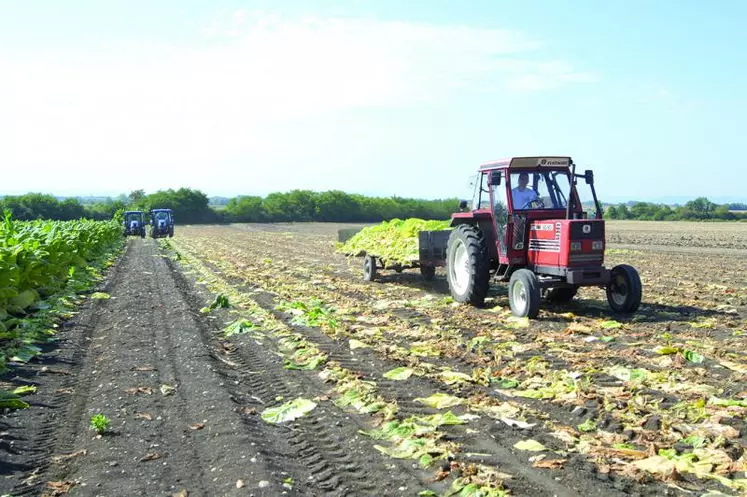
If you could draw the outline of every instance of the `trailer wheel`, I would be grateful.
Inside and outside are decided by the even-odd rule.
[[[436,270],[435,266],[421,266],[420,269],[421,274],[423,277],[425,281],[431,281],[435,278],[435,274]]]
[[[482,306],[489,289],[489,266],[487,245],[481,231],[474,226],[466,224],[459,225],[450,233],[447,246],[447,276],[450,292],[454,300],[461,303],[468,302],[476,306]]]
[[[532,318],[536,317],[539,311],[541,295],[539,281],[536,275],[531,271],[527,269],[519,269],[512,274],[509,281],[509,288],[508,290],[510,307],[513,314],[518,317],[525,317]]]
[[[566,303],[572,300],[576,295],[578,291],[578,287],[573,287],[551,288],[547,290],[545,294],[545,298],[549,301],[555,303]]]
[[[364,281],[375,281],[377,270],[375,257],[367,255],[364,258],[364,264],[363,262],[364,270]]]
[[[614,312],[628,313],[635,312],[640,306],[642,295],[642,286],[640,278],[636,269],[628,265],[623,264],[613,267],[610,273],[610,281],[607,286],[606,291],[608,302]]]

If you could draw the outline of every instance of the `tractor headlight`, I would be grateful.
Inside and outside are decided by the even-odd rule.
[[[597,240],[592,242],[592,250],[597,251],[601,251],[603,248],[603,241],[599,240]]]
[[[581,242],[577,241],[574,241],[570,243],[570,251],[573,252],[580,252],[581,250]]]

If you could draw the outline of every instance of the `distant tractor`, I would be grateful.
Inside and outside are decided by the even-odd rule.
[[[127,211],[124,213],[123,230],[123,236],[139,236],[143,239],[146,235],[146,231],[143,213],[142,211]]]
[[[174,233],[174,219],[172,211],[169,209],[152,209],[150,212],[151,238],[156,238],[173,237]]]
[[[424,277],[431,280],[436,266],[445,266],[450,292],[455,301],[481,306],[488,293],[491,279],[508,283],[509,306],[516,317],[537,317],[542,296],[551,302],[564,303],[573,299],[580,287],[598,286],[604,289],[611,310],[621,313],[632,313],[638,309],[642,299],[642,287],[638,272],[629,265],[621,264],[609,269],[603,265],[605,250],[605,224],[595,190],[593,172],[587,169],[584,174],[576,174],[575,165],[570,157],[519,157],[486,163],[480,166],[471,210],[466,211],[467,201],[460,202],[460,211],[451,215],[450,230],[436,231],[420,231],[419,236],[419,258],[409,267],[420,267]],[[577,178],[583,178],[590,190],[594,215],[591,219],[585,211],[577,186]],[[372,280],[378,265],[375,255],[369,253],[364,260],[364,279]]]

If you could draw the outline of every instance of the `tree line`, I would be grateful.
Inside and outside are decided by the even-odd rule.
[[[240,196],[229,199],[218,206],[211,206],[209,197],[201,191],[188,188],[170,189],[147,194],[142,190],[133,191],[128,196],[85,204],[74,198],[60,199],[48,194],[34,193],[0,198],[0,210],[9,209],[14,218],[19,220],[50,219],[67,220],[83,218],[102,220],[111,219],[118,211],[129,210],[147,211],[153,208],[168,208],[174,211],[175,223],[286,222],[378,222],[395,218],[448,219],[452,213],[458,210],[459,198],[433,200],[398,197],[373,197],[336,191],[315,192],[308,190],[296,190],[272,193],[265,196]]]
[[[265,196],[240,196],[222,201],[219,206],[212,205],[209,197],[201,191],[188,188],[161,190],[148,195],[142,190],[133,191],[127,196],[82,204],[77,198],[59,199],[52,195],[36,193],[0,198],[0,210],[9,209],[15,219],[24,220],[43,219],[70,220],[84,218],[99,220],[109,220],[120,210],[142,210],[146,212],[152,208],[170,208],[174,212],[175,220],[179,224],[245,222],[378,222],[395,218],[447,219],[458,210],[459,198],[431,200],[399,197],[372,197],[335,190],[320,192],[305,190],[272,193]],[[742,204],[715,204],[703,196],[680,206],[671,206],[642,202],[604,206],[604,218],[609,219],[652,220],[747,220],[747,212],[735,212]]]
[[[747,211],[744,204],[716,204],[703,197],[699,197],[681,206],[673,206],[642,202],[637,202],[629,204],[608,205],[604,209],[604,219],[631,220],[649,220],[654,221],[667,220],[671,221],[686,220],[747,220]]]

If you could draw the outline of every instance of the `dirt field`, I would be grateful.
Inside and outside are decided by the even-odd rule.
[[[545,302],[538,318],[530,322],[511,318],[505,288],[496,284],[484,309],[452,304],[442,269],[434,282],[424,282],[416,270],[386,273],[375,283],[362,281],[362,261],[334,253],[337,229],[347,225],[304,224],[179,227],[167,250],[152,240],[132,239],[102,288],[112,299],[90,302],[61,333],[59,343],[34,364],[15,371],[11,383],[39,386],[29,409],[0,416],[0,494],[101,495],[441,495],[451,489],[466,495],[720,495],[747,493],[744,450],[747,445],[747,356],[743,344],[747,330],[747,224],[726,224],[610,222],[607,264],[630,263],[639,269],[644,287],[642,309],[632,318],[612,315],[600,289],[585,289],[568,305],[554,307]],[[314,402],[312,411],[279,425],[262,418],[268,409],[299,398]],[[102,412],[112,419],[111,431],[99,437],[87,427],[93,414]],[[207,309],[218,294],[226,298],[230,306]]]

